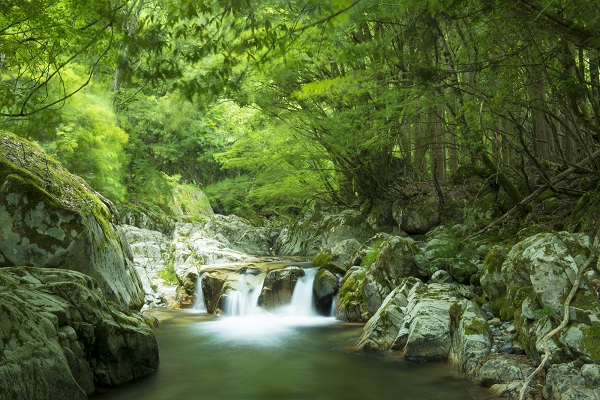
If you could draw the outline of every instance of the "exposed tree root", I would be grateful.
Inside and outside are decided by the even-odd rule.
[[[549,332],[541,339],[544,346],[544,355],[539,365],[525,381],[519,393],[519,400],[524,400],[525,393],[529,384],[544,367],[550,356],[549,340],[554,336],[560,333],[567,325],[569,321],[569,312],[570,304],[576,293],[579,288],[583,275],[588,268],[593,264],[594,260],[598,258],[597,263],[596,269],[600,269],[600,258],[597,257],[600,243],[600,227],[595,236],[592,246],[590,255],[582,267],[579,269],[572,287],[563,305],[564,314],[561,323],[554,329]]]

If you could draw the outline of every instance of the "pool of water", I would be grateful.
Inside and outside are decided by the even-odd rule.
[[[490,393],[462,379],[451,365],[443,363],[420,363],[405,361],[398,352],[378,353],[366,353],[355,349],[354,344],[362,330],[362,325],[342,323],[331,318],[317,317],[288,317],[264,315],[219,318],[186,311],[161,311],[161,325],[156,331],[161,360],[159,372],[125,387],[99,394],[96,399],[148,399],[263,400],[290,399],[333,400],[397,399],[408,400],[458,400],[491,398]]]

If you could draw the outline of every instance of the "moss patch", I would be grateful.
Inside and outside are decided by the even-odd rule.
[[[582,342],[583,347],[593,358],[595,362],[600,361],[600,322],[593,322],[590,327],[582,328],[583,337]]]

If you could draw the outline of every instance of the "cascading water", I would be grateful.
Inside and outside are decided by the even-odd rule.
[[[226,316],[243,316],[256,314],[259,310],[257,303],[264,281],[264,277],[255,279],[253,281],[244,275],[240,275],[236,280],[230,283],[231,287],[227,290],[224,305],[224,312]]]
[[[216,344],[228,343],[236,345],[263,346],[279,346],[302,332],[297,328],[327,325],[335,323],[335,319],[319,316],[316,309],[313,291],[314,280],[319,268],[303,268],[304,276],[298,279],[294,288],[290,304],[270,311],[264,310],[257,306],[257,302],[262,291],[265,278],[264,275],[239,274],[226,282],[227,288],[223,306],[224,317],[201,325],[203,331],[211,336]]]
[[[204,295],[202,285],[203,274],[199,274],[196,287],[196,289],[197,299],[193,309],[201,313],[207,313],[207,309],[205,303]]]
[[[298,280],[293,291],[291,302],[289,306],[285,308],[286,314],[294,316],[318,316],[314,301],[313,286],[316,275],[318,271],[318,268],[308,268],[304,269],[305,275]]]

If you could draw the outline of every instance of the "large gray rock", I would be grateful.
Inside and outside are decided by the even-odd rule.
[[[490,353],[492,343],[490,330],[486,321],[487,319],[483,310],[472,301],[464,299],[453,304],[450,309],[452,343],[450,355],[450,360],[460,367],[458,368],[473,380],[476,375],[481,360]]]
[[[486,258],[484,271],[481,280],[484,291],[490,302],[493,312],[506,320],[515,319],[520,341],[524,344],[526,353],[538,359],[545,349],[540,339],[557,325],[555,321],[563,319],[563,303],[579,270],[585,262],[590,252],[590,238],[584,234],[554,233],[541,233],[525,239],[513,246],[508,254],[499,248],[492,249]],[[600,361],[600,351],[596,345],[600,323],[598,317],[600,306],[596,293],[590,283],[598,273],[590,269],[581,283],[570,309],[570,323],[566,330],[549,342],[552,363],[564,363],[580,357],[584,360]]]
[[[169,244],[169,240],[167,236],[158,231],[139,228],[129,225],[121,225],[120,227],[126,238],[132,253],[133,261],[136,270],[141,280],[146,296],[146,303],[152,305],[156,305],[157,298],[164,291],[160,289],[164,282],[158,276],[159,271],[166,267],[168,262],[167,257],[167,251]]]
[[[392,208],[393,216],[400,229],[409,234],[424,234],[441,223],[441,217],[438,197],[434,194],[427,196],[418,196],[413,198],[408,201],[403,200],[399,200],[394,203]]]
[[[600,399],[600,365],[596,364],[585,364],[580,367],[575,363],[569,363],[565,364],[559,364],[553,365],[549,368],[546,376],[545,393],[545,398],[553,400],[569,400],[592,399]]]
[[[367,323],[363,328],[363,332],[357,343],[357,348],[369,351],[385,351],[390,350],[396,339],[400,330],[404,324],[405,314],[409,294],[413,287],[423,285],[423,283],[415,278],[408,278],[389,294],[375,314]]]
[[[52,267],[76,270],[95,278],[107,298],[125,307],[138,309],[144,304],[144,292],[139,278],[128,255],[124,238],[111,222],[111,203],[91,190],[83,180],[71,174],[57,162],[45,155],[43,151],[34,145],[5,132],[0,132],[0,267],[28,265],[36,267]]]
[[[420,276],[414,257],[421,251],[412,238],[393,236],[386,238],[379,246],[375,246],[366,251],[361,260],[361,266],[353,267],[342,280],[340,288],[338,318],[350,321],[361,321],[365,322],[374,315],[384,300],[407,276]]]
[[[321,249],[333,247],[337,244],[353,238],[362,244],[376,233],[358,210],[349,209],[341,211],[316,210],[310,215],[304,216],[290,227],[283,230],[277,239],[276,248],[278,253],[284,255],[315,256]]]
[[[407,298],[408,302],[404,322],[392,347],[399,350],[404,350],[405,357],[433,360],[443,360],[449,357],[452,341],[450,310],[453,305],[464,298],[464,288],[458,285],[450,284],[439,284],[433,283],[428,285],[423,284],[413,286]]]
[[[264,228],[258,228],[254,227],[244,220],[235,216],[214,215],[206,218],[202,221],[178,225],[175,229],[169,251],[169,256],[174,265],[175,272],[183,279],[191,271],[197,271],[200,266],[237,263],[249,261],[258,261],[257,256],[270,254],[270,237]]]
[[[154,335],[147,321],[141,314],[122,309],[114,303],[106,301],[94,279],[80,273],[59,268],[2,268],[0,276],[0,383],[0,399],[84,399],[95,391],[95,387],[108,387],[117,386],[154,372],[158,367],[158,350]]]

